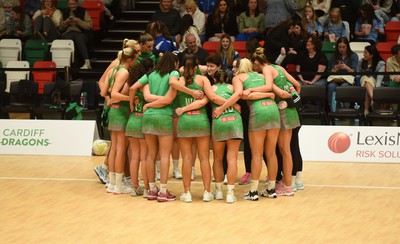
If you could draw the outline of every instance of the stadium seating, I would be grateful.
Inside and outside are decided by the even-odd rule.
[[[386,42],[391,42],[396,41],[397,43],[400,33],[400,22],[389,22],[391,21],[387,22],[385,26]]]
[[[103,18],[104,12],[104,6],[102,1],[100,0],[86,0],[82,3],[82,7],[83,7],[86,9],[90,16],[92,20],[92,30],[95,31],[101,30],[101,22]]]
[[[376,46],[377,49],[383,60],[386,62],[387,59],[392,56],[391,52],[391,48],[396,44],[397,44],[397,40],[396,42],[378,42]]]

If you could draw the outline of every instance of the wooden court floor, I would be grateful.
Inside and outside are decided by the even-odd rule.
[[[92,168],[104,161],[104,157],[19,156],[4,156],[0,157],[0,208],[0,243],[353,243],[400,243],[400,164],[344,163],[304,162],[304,176],[305,190],[297,192],[294,197],[280,197],[276,199],[260,199],[257,203],[244,200],[240,197],[250,186],[236,186],[237,203],[228,205],[223,201],[201,202],[202,188],[200,172],[197,162],[197,176],[192,185],[193,203],[185,203],[178,201],[167,203],[159,203],[125,195],[116,196],[105,193],[105,187],[97,180]],[[179,197],[182,191],[182,182],[171,178],[168,188]],[[238,181],[244,172],[243,159],[240,157]],[[264,181],[266,171],[264,166],[262,177]],[[260,188],[265,186],[262,180]]]

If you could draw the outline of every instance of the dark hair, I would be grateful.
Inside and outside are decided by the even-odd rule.
[[[147,74],[148,72],[153,70],[155,64],[153,59],[149,58],[143,58],[140,60],[140,64],[145,68],[146,72]]]
[[[229,84],[231,83],[229,77],[227,73],[224,69],[218,69],[215,73],[214,75],[215,83],[220,84]]]
[[[373,24],[373,20],[375,16],[374,9],[372,5],[370,4],[365,4],[361,6],[360,11],[364,12],[365,14],[365,20],[367,20],[367,23],[372,25]],[[361,19],[364,20],[363,16],[361,14]]]
[[[217,0],[214,6],[214,11],[212,20],[212,24],[218,26],[219,26],[223,23],[224,25],[228,24],[228,21],[230,17],[230,15],[235,14],[231,12],[228,0],[221,0]],[[222,1],[224,1],[227,5],[226,13],[222,16],[219,10],[219,6],[221,2]]]
[[[18,21],[19,24],[18,29],[22,31],[25,31],[25,26],[24,22],[25,18],[25,14],[22,8],[23,7],[17,6],[15,6],[11,8],[11,11],[15,12],[16,14],[20,14],[20,19]]]
[[[315,46],[315,51],[320,52],[322,48],[322,42],[320,38],[316,36],[310,36],[309,39],[311,39],[311,43]]]
[[[156,37],[156,33],[162,34],[166,39],[171,39],[169,30],[168,29],[168,28],[163,22],[159,21],[150,21],[147,26],[146,28],[146,32],[151,34],[155,39]]]
[[[248,5],[250,0],[247,0],[246,3],[247,3],[245,12],[247,17],[250,17],[250,11]],[[260,0],[256,0],[257,6],[255,10],[255,17],[257,17],[260,13],[259,7],[258,5],[258,1]]]
[[[253,37],[249,38],[246,42],[246,48],[247,52],[246,57],[249,59],[251,59],[251,55],[255,52],[256,48],[260,47],[261,46],[258,39],[256,37]]]
[[[336,46],[335,50],[333,54],[333,60],[340,60],[342,59],[341,55],[338,50],[338,47],[340,43],[344,43],[347,47],[347,55],[350,56],[354,53],[351,49],[350,47],[349,40],[348,41],[347,37],[339,37],[337,41],[336,42]]]
[[[376,47],[377,46],[370,45],[368,46],[366,46],[365,49],[367,52],[373,55],[371,69],[370,67],[370,71],[375,71],[376,69],[376,67],[379,62],[379,61],[383,60],[378,51]],[[368,70],[368,61],[362,59],[361,63],[361,67],[364,71]]]
[[[222,62],[221,57],[218,57],[220,56],[213,54],[215,55],[210,55],[206,58],[205,62],[206,60],[206,63],[212,63],[216,65],[217,66],[221,66]]]
[[[185,84],[188,85],[192,85],[194,81],[195,71],[195,67],[197,67],[198,63],[197,59],[196,59],[195,55],[191,54],[186,54],[184,57],[184,67],[183,76],[185,79]]]
[[[193,18],[190,14],[186,14],[182,16],[181,21],[181,26],[180,33],[182,37],[183,37],[185,33],[189,30],[190,27],[194,25]]]
[[[400,49],[400,44],[395,44],[391,49],[391,54],[393,55],[397,55]]]
[[[175,64],[179,62],[179,60],[177,56],[171,52],[168,52],[164,53],[159,62],[154,69],[158,71],[161,77],[171,72],[176,69]]]

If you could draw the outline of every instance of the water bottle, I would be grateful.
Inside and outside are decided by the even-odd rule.
[[[80,103],[81,107],[85,108],[86,104],[86,101],[85,94],[86,93],[82,92],[80,98]]]

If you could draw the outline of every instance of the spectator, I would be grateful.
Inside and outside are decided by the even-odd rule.
[[[322,37],[323,31],[321,24],[317,19],[317,17],[314,8],[311,6],[306,6],[304,9],[304,13],[305,17],[303,19],[303,24],[309,34],[313,36]]]
[[[300,20],[294,18],[283,22],[269,32],[266,38],[264,46],[267,58],[273,63],[281,64],[281,66],[286,67],[287,64],[294,64],[297,55],[302,52],[306,51],[307,34]]]
[[[227,34],[221,35],[221,39],[218,47],[215,54],[221,57],[222,63],[222,69],[224,69],[227,73],[230,79],[231,78],[233,77],[232,71],[233,65],[233,61],[238,58],[239,58],[239,53],[234,49],[230,36]]]
[[[332,0],[311,0],[311,5],[315,11],[316,16],[320,23],[321,23],[325,24],[328,17],[328,13],[330,8],[331,8],[331,4]]]
[[[375,45],[378,41],[378,34],[379,34],[383,35],[384,33],[383,23],[378,19],[376,18],[374,14],[374,10],[372,6],[368,4],[364,4],[361,8],[361,17],[356,21],[355,30],[355,34],[357,37],[356,41],[367,41],[371,43],[371,45]]]
[[[226,0],[218,0],[216,3],[216,7],[213,14],[209,15],[207,19],[206,30],[206,34],[209,41],[220,41],[221,36],[226,33],[231,36],[232,41],[234,41],[236,36],[238,32],[237,28],[236,15],[229,10],[228,4]]]
[[[185,43],[187,47],[184,51],[179,54],[180,60],[180,68],[183,64],[183,56],[184,58],[185,54],[190,53],[194,54],[200,65],[205,65],[206,63],[206,59],[209,55],[209,53],[201,47],[200,47],[196,44],[196,40],[195,36],[191,34],[187,34],[186,36]]]
[[[324,27],[324,36],[327,41],[334,41],[336,42],[338,38],[342,37],[346,37],[346,28],[341,18],[341,10],[338,8],[332,8],[329,13],[328,21],[327,22]]]
[[[385,63],[382,59],[378,51],[375,46],[370,45],[370,46],[365,47],[364,52],[364,57],[360,60],[358,65],[357,72],[385,72]],[[369,74],[361,75],[360,80],[360,85],[366,88],[365,112],[365,114],[368,114],[373,97],[373,89],[376,87],[380,87],[383,79],[383,75]]]
[[[373,7],[375,16],[377,18],[384,24],[389,21],[389,16],[390,12],[393,2],[392,0],[365,0],[364,2],[371,5]]]
[[[325,72],[328,65],[328,61],[325,55],[321,50],[322,44],[320,39],[315,36],[311,36],[308,40],[306,46],[307,52],[299,55],[296,64],[296,72]],[[298,79],[302,85],[314,85],[326,86],[327,84],[326,78],[325,78],[320,74],[312,75],[306,74],[308,75],[298,75]]]
[[[6,18],[4,8],[0,6],[0,37],[4,35],[5,35],[6,31]]]
[[[20,6],[15,6],[11,8],[11,17],[7,20],[6,21],[6,30],[5,37],[10,38],[17,38],[22,40],[23,41],[27,40],[31,36],[32,30],[32,23],[30,17],[24,13]]]
[[[327,80],[329,82],[328,87],[328,103],[331,107],[331,111],[336,111],[336,102],[335,98],[337,86],[350,86],[354,84],[354,75],[344,75],[345,73],[352,72],[356,71],[358,64],[358,55],[351,50],[349,42],[346,37],[340,37],[336,43],[336,48],[329,63],[329,70],[332,72],[342,73],[339,75],[330,75]]]
[[[193,25],[193,19],[191,15],[189,14],[185,14],[182,18],[181,26],[181,30],[180,34],[177,35],[176,38],[177,43],[179,43],[179,51],[181,52],[186,49],[186,42],[185,44],[186,36],[187,34],[191,34],[195,36],[196,38],[196,45],[200,47],[201,47],[201,40],[199,36],[199,31],[197,27]]]
[[[237,36],[237,41],[247,41],[249,38],[258,36],[263,33],[264,29],[264,14],[260,12],[258,7],[257,0],[249,0],[246,9],[246,11],[241,13],[239,16],[239,33]]]
[[[6,17],[8,18],[11,17],[11,9],[15,6],[20,6],[20,1],[18,0],[4,0],[0,1],[2,2],[2,7],[4,8]]]
[[[395,0],[392,5],[390,13],[391,18],[390,21],[394,21],[396,22],[400,21],[400,0]]]
[[[38,36],[47,41],[51,42],[59,37],[59,33],[58,28],[63,19],[63,16],[60,10],[56,9],[56,0],[43,0],[43,3],[41,9],[37,10],[33,16],[34,24],[34,35]]]
[[[175,9],[181,14],[179,15],[183,15],[183,14],[185,10],[185,2],[187,1],[183,0],[173,0],[172,4],[174,9]]]
[[[154,13],[153,14],[151,18],[154,21],[159,21],[164,23],[168,29],[169,32],[171,36],[175,36],[175,35],[179,34],[180,26],[180,16],[179,12],[175,9],[173,9],[172,0],[160,0],[160,4],[159,7],[161,8]]]
[[[29,15],[32,18],[36,11],[40,9],[42,6],[42,0],[25,0],[24,3],[25,13]]]
[[[388,72],[400,72],[400,44],[397,44],[392,47],[391,52],[393,56],[387,59],[386,66],[387,73]],[[390,77],[390,81],[389,86],[392,87],[396,87],[400,88],[400,74],[393,74],[388,77]]]
[[[155,42],[153,48],[154,52],[159,53],[163,53],[168,51],[172,51],[176,50],[176,48],[172,40],[169,32],[167,27],[163,22],[159,21],[151,21],[147,26],[146,32],[151,34],[155,40]]]
[[[294,13],[295,15],[296,5],[295,1],[291,0],[261,0],[266,2],[267,3],[263,6],[267,7],[263,10],[265,17],[264,21],[265,21],[264,25],[266,29],[266,33],[271,29],[276,26],[283,21],[285,21],[289,19]]]
[[[249,38],[246,42],[246,51],[247,49],[246,57],[247,59],[251,59],[252,55],[256,50],[257,48],[261,46],[259,40],[255,37],[251,37],[253,38]]]
[[[87,34],[87,32],[91,30],[92,26],[92,21],[90,16],[87,11],[83,8],[78,6],[77,0],[68,0],[68,8],[63,13],[63,20],[60,25],[61,35],[61,39],[70,39],[74,41],[75,48],[76,48],[80,56],[84,59],[84,65],[79,69],[91,69],[91,66],[89,58],[88,49],[87,45],[89,40]]]
[[[206,35],[205,37],[206,32],[205,27],[206,18],[204,13],[199,9],[194,0],[186,0],[185,3],[186,10],[184,11],[182,16],[186,14],[188,14],[192,16],[193,20],[193,25],[198,29],[200,38],[202,43],[206,40]]]

